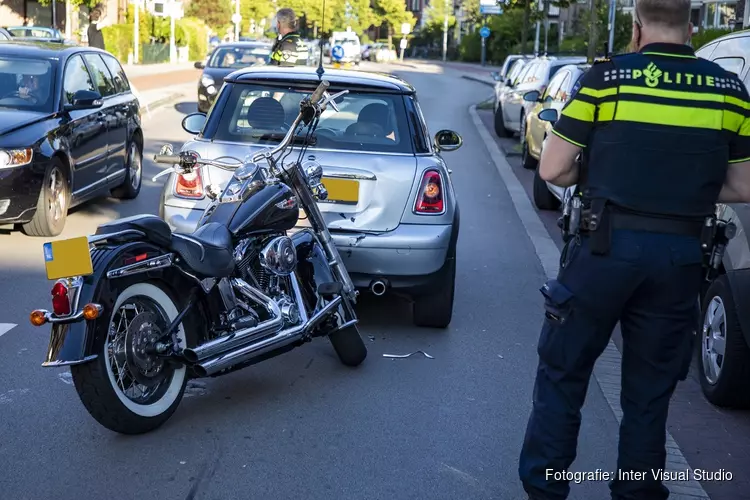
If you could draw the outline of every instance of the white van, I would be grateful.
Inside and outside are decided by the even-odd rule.
[[[361,53],[360,40],[357,34],[350,30],[340,32],[333,32],[330,41],[331,50],[329,54],[331,57],[332,62],[349,63],[359,64],[361,60]],[[333,58],[333,49],[338,46],[343,47],[344,57],[337,61],[337,60]]]

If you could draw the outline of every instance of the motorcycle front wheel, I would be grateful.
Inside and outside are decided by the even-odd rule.
[[[170,418],[182,399],[188,378],[186,368],[170,364],[164,359],[149,353],[148,346],[161,337],[178,313],[179,307],[166,288],[156,281],[131,284],[119,292],[112,308],[107,308],[107,312],[97,320],[95,327],[95,345],[98,357],[90,363],[71,366],[72,379],[82,402],[92,417],[105,427],[113,431],[124,434],[142,434],[156,429]],[[183,348],[188,344],[183,324],[178,327],[177,335]]]

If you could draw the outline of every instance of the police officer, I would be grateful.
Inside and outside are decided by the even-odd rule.
[[[276,15],[277,21],[277,28],[279,36],[273,47],[269,64],[273,65],[284,66],[307,65],[308,50],[306,46],[302,41],[299,35],[295,30],[296,22],[296,17],[294,11],[289,8],[283,8],[278,11]]]
[[[545,318],[538,345],[539,362],[533,395],[533,406],[520,456],[519,475],[530,499],[566,499],[569,493],[569,483],[554,473],[568,471],[575,458],[583,404],[595,362],[605,348],[618,321],[623,335],[621,393],[622,416],[617,467],[621,473],[610,482],[612,499],[667,500],[670,491],[651,473],[665,468],[666,422],[670,398],[679,380],[685,380],[690,363],[692,338],[699,319],[696,306],[704,276],[701,242],[703,225],[714,214],[716,202],[750,202],[750,96],[737,76],[708,61],[696,57],[687,42],[692,32],[690,0],[638,0],[635,5],[632,45],[634,52],[596,62],[583,78],[580,89],[564,107],[543,152],[539,170],[541,178],[558,186],[579,185],[583,204],[581,232],[567,242],[557,279],[549,280],[541,289],[545,302]],[[583,168],[575,159],[582,152]]]

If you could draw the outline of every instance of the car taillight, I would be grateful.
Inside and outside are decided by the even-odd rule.
[[[175,187],[175,193],[179,196],[190,198],[204,198],[204,193],[202,179],[200,172],[197,170],[190,173],[178,174],[177,177]]]
[[[424,173],[423,177],[417,197],[415,207],[415,212],[422,214],[431,214],[442,213],[444,210],[444,204],[442,180],[439,172],[431,170]]]
[[[53,287],[51,292],[52,296],[52,300],[53,312],[58,316],[63,316],[71,314],[71,306],[68,294],[68,289],[62,282],[57,281]]]

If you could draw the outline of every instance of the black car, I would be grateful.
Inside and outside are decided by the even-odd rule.
[[[53,43],[14,42],[0,44],[0,225],[21,225],[25,233],[34,236],[56,236],[62,232],[69,208],[92,198],[110,192],[118,198],[131,199],[137,196],[141,188],[143,139],[138,100],[133,94],[123,68],[111,54],[94,48],[69,46]]]
[[[195,67],[204,70],[198,85],[198,108],[200,112],[207,113],[214,101],[223,83],[223,79],[232,72],[249,66],[267,64],[270,59],[272,45],[260,42],[236,42],[222,44],[216,47],[209,56],[206,64],[199,62],[195,63]]]

